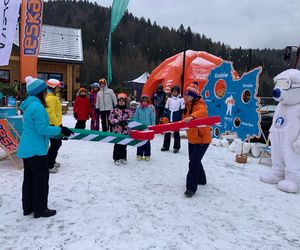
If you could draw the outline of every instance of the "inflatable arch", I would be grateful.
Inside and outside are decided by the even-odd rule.
[[[183,58],[183,51],[165,60],[157,67],[153,70],[145,85],[144,86],[142,94],[151,97],[156,90],[158,85],[162,84],[165,91],[169,93],[172,86],[177,85],[181,87],[181,81]],[[187,50],[186,53],[185,66],[184,91],[191,81],[197,81],[201,90],[202,90],[212,69],[213,69],[219,66],[223,63],[223,59],[203,51],[198,51]],[[226,87],[221,84],[217,84],[216,91],[221,91]],[[238,74],[234,70],[233,75],[235,79],[239,78]]]

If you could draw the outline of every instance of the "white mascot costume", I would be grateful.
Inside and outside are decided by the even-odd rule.
[[[272,93],[275,100],[279,102],[279,103],[274,114],[272,125],[270,129],[270,133],[272,165],[272,171],[269,173],[261,176],[260,180],[266,183],[273,184],[277,184],[277,188],[282,191],[290,193],[296,193],[299,191],[300,181],[300,71],[295,69],[290,69],[281,73],[274,78],[275,86]]]

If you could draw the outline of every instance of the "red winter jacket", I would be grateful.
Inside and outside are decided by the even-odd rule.
[[[73,110],[74,114],[74,116],[76,119],[77,120],[88,120],[91,113],[90,104],[89,98],[86,96],[78,96],[75,98]]]

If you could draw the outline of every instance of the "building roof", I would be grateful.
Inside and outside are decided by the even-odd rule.
[[[46,25],[42,25],[41,43],[38,58],[40,59],[66,61],[71,61],[79,63],[83,61],[83,53],[82,38],[81,29],[70,28],[58,26]],[[19,46],[19,28],[17,27],[14,39],[14,44]]]

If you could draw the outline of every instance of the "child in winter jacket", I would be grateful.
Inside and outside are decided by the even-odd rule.
[[[96,104],[97,94],[100,89],[100,85],[97,83],[93,83],[92,85],[92,89],[90,93],[90,97],[91,113],[92,114],[91,121],[91,130],[94,130],[99,131],[99,122],[100,114],[98,109],[96,109]]]
[[[155,114],[152,107],[149,104],[150,100],[148,96],[144,95],[141,98],[141,102],[139,107],[137,109],[134,116],[134,120],[143,124],[147,126],[154,125],[155,125]],[[146,161],[150,161],[151,152],[151,148],[150,141],[149,141],[145,144],[137,148],[137,159],[138,161],[142,160],[144,155]]]
[[[206,185],[206,175],[201,161],[204,155],[207,150],[212,139],[211,128],[209,127],[195,127],[187,130],[188,143],[189,161],[189,170],[187,175],[186,184],[186,189],[185,193],[186,197],[192,197],[195,193],[197,189],[197,185]],[[184,113],[184,119],[186,123],[187,123],[194,119],[199,118],[208,117],[208,113],[207,108],[201,96],[200,95],[200,91],[197,82],[192,82],[187,88],[185,92],[186,106]]]
[[[60,90],[61,82],[55,79],[50,79],[46,82],[48,86],[48,92],[46,98],[46,103],[47,105],[46,110],[48,114],[50,123],[50,125],[55,126],[61,126],[62,124],[62,110],[61,103],[59,99],[58,94]],[[58,167],[60,167],[60,163],[56,162],[56,158],[58,154],[58,151],[62,144],[62,139],[50,138],[50,148],[49,148],[47,156],[48,156],[49,170],[50,173],[57,173],[58,171]]]
[[[120,93],[117,97],[117,107],[111,111],[109,118],[110,123],[112,126],[112,132],[122,134],[128,134],[128,121],[132,116],[132,112],[126,106],[128,98],[126,94],[124,93]],[[114,146],[113,155],[113,159],[116,166],[120,166],[122,162],[122,164],[127,164],[127,145],[115,144]]]
[[[100,91],[97,94],[96,105],[96,109],[99,111],[101,119],[102,131],[106,132],[108,131],[110,126],[109,121],[108,119],[111,111],[117,105],[117,101],[116,96],[113,90],[109,88],[108,88],[106,79],[103,78],[99,80]]]
[[[168,118],[169,122],[176,122],[181,120],[182,118],[182,113],[185,107],[184,100],[179,94],[180,92],[180,87],[174,85],[171,89],[171,95],[167,100],[165,107],[164,115]],[[174,141],[173,152],[176,153],[179,151],[180,147],[180,132],[175,130],[174,135]],[[168,151],[170,146],[171,134],[172,133],[165,133],[164,135],[164,139],[163,146],[160,151]]]
[[[75,98],[73,110],[75,119],[77,120],[77,122],[75,126],[75,128],[81,129],[85,129],[86,125],[86,121],[88,120],[91,115],[91,112],[89,99],[86,95],[87,93],[85,88],[80,88],[79,91],[79,95]]]

